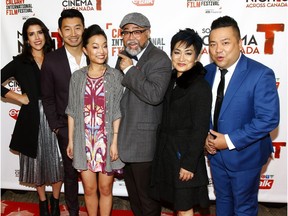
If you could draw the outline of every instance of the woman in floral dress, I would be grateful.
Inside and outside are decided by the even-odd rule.
[[[114,173],[121,173],[124,163],[118,158],[117,139],[118,130],[121,116],[119,103],[123,92],[123,88],[121,84],[122,76],[121,72],[113,68],[109,67],[106,63],[108,55],[107,37],[104,31],[97,25],[92,25],[83,33],[83,49],[90,61],[89,65],[73,73],[70,81],[69,98],[68,105],[66,112],[68,115],[68,125],[69,141],[67,151],[68,156],[73,160],[73,167],[80,172],[84,189],[84,196],[88,215],[97,215],[98,206],[98,202],[101,216],[109,216],[112,208],[112,189],[114,177]],[[100,196],[98,200],[97,192],[98,188]]]

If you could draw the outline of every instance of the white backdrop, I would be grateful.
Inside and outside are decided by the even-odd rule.
[[[201,62],[205,65],[210,62],[207,45],[211,22],[220,16],[229,15],[236,19],[240,27],[243,43],[243,51],[246,55],[267,65],[275,71],[281,104],[281,119],[279,127],[272,134],[275,152],[263,170],[260,184],[259,201],[268,202],[287,202],[287,119],[287,51],[288,39],[287,30],[288,4],[286,0],[211,0],[94,0],[1,0],[1,68],[12,60],[12,56],[17,55],[21,50],[22,36],[21,38],[22,25],[27,18],[34,16],[41,19],[48,27],[55,42],[56,48],[61,46],[57,30],[57,22],[62,9],[74,8],[78,9],[84,14],[86,27],[92,24],[99,24],[105,31],[108,37],[109,53],[109,64],[114,68],[118,51],[122,46],[122,41],[119,32],[119,24],[124,15],[131,12],[140,12],[146,15],[150,20],[152,28],[151,37],[154,44],[165,51],[170,55],[170,38],[179,30],[187,27],[195,29],[203,38],[205,45],[203,51]],[[7,103],[2,97],[1,108],[1,188],[28,190],[35,190],[19,184],[18,179],[19,168],[17,155],[9,151],[9,144],[11,135],[20,107],[16,104]],[[123,181],[116,178],[113,191],[114,195],[121,196],[127,196],[127,192]],[[19,86],[12,80],[6,84],[11,89],[20,91]],[[209,186],[209,195],[211,199],[215,199],[212,179]],[[79,181],[80,189],[79,193],[83,193],[82,185]],[[207,163],[209,177],[211,177],[209,167]]]

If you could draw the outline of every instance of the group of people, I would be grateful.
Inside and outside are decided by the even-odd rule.
[[[216,215],[221,216],[257,216],[258,208],[258,188],[261,169],[273,151],[271,139],[269,133],[277,127],[279,122],[279,102],[275,77],[273,70],[247,57],[241,53],[242,48],[240,31],[237,23],[232,17],[226,16],[220,17],[212,22],[209,38],[209,52],[213,62],[205,67],[200,62],[203,41],[195,30],[188,28],[180,30],[172,37],[170,47],[170,57],[150,41],[151,27],[149,19],[141,13],[134,12],[125,15],[119,25],[124,46],[118,57],[115,67],[108,66],[108,47],[107,36],[101,27],[95,24],[85,28],[84,16],[76,9],[63,10],[58,21],[59,33],[65,45],[52,52],[52,44],[48,29],[42,21],[36,18],[28,18],[23,26],[23,51],[1,70],[1,97],[9,98],[21,104],[21,108],[10,143],[10,148],[20,153],[20,182],[36,185],[39,198],[40,215],[60,215],[59,198],[62,182],[64,182],[65,201],[70,215],[79,215],[78,190],[78,177],[83,183],[85,203],[88,215],[95,216],[99,211],[101,216],[110,216],[112,208],[112,188],[115,174],[123,174],[132,211],[135,216],[161,216],[161,206],[168,204],[179,216],[194,215],[195,207],[209,208],[208,183],[205,156],[207,151],[216,197]],[[15,77],[21,88],[21,94],[5,88],[4,82],[11,77]],[[45,185],[52,185],[53,192],[50,198],[50,209],[45,192]]]

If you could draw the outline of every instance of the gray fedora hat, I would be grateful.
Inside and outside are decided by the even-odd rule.
[[[133,24],[137,25],[141,27],[145,27],[150,28],[151,26],[149,21],[147,17],[140,13],[134,12],[132,13],[128,13],[130,14],[125,15],[120,24],[120,28],[122,28],[127,24]]]

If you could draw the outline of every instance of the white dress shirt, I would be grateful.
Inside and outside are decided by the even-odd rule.
[[[221,79],[221,74],[220,69],[221,68],[217,67],[215,77],[212,88],[212,103],[211,116],[213,117],[214,115],[215,104],[217,95],[217,89]],[[233,65],[228,68],[226,68],[228,71],[225,76],[224,96],[225,98],[225,93],[232,77],[238,62],[242,54],[241,53],[238,59]],[[229,150],[235,149],[235,147],[233,143],[231,141],[228,135],[229,134],[224,134],[225,139],[228,146]],[[212,121],[214,124],[213,119],[213,118],[212,117]]]
[[[82,51],[81,61],[80,59],[80,64],[77,64],[75,57],[65,48],[69,64],[71,72],[72,73],[81,68],[88,65],[87,64],[87,63],[85,54]]]

